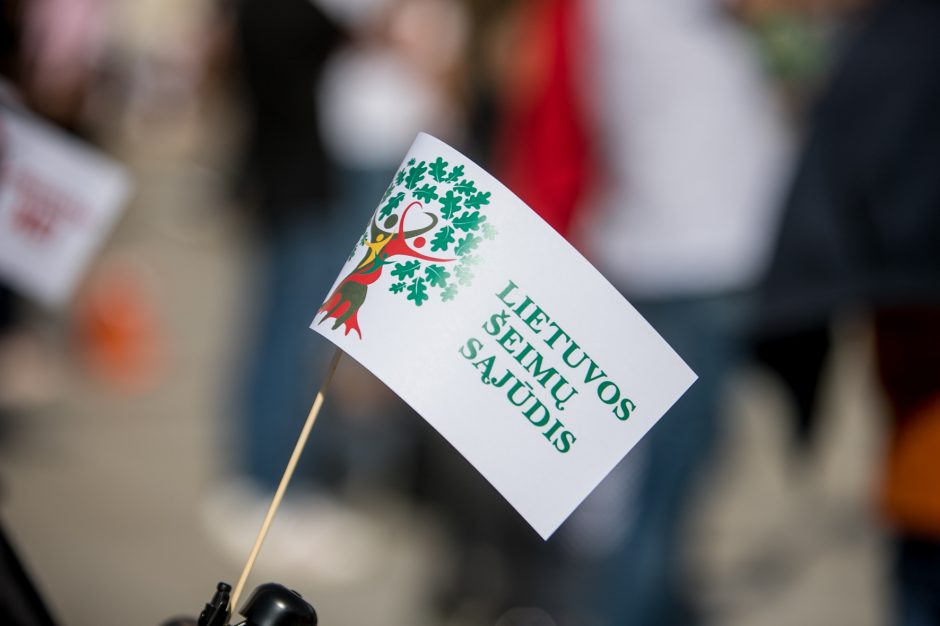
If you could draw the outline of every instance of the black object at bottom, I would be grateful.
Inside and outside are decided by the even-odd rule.
[[[199,617],[198,626],[228,626],[228,622],[230,614],[230,609],[229,609],[231,586],[224,582],[218,582],[216,591],[211,600],[204,608]]]
[[[276,583],[269,583],[258,586],[249,598],[241,612],[246,619],[244,626],[317,626],[318,618],[313,606],[308,603],[296,592]]]
[[[54,623],[46,607],[3,531],[0,526],[0,615],[4,624],[15,624],[19,626],[52,626]]]
[[[267,583],[256,587],[240,612],[247,619],[236,626],[317,626],[318,618],[313,606],[308,603],[296,592],[276,583]],[[206,604],[197,621],[187,618],[177,618],[164,623],[163,626],[229,626],[229,619],[231,614],[230,599],[231,586],[224,582],[220,582],[210,602]]]

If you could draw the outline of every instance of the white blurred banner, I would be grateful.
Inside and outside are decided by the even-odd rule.
[[[92,258],[116,220],[128,197],[131,188],[129,175],[123,166],[99,152],[28,114],[0,107],[0,279],[30,298],[48,306],[60,306],[68,300]]]

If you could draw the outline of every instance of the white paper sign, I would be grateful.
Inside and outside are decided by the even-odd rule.
[[[416,140],[311,326],[372,371],[454,445],[546,540],[694,381],[695,374],[621,295],[584,258],[519,199],[473,162],[437,139],[421,133]]]
[[[114,223],[130,191],[129,178],[124,168],[105,156],[26,114],[0,108],[0,276],[25,294],[49,306],[59,306],[68,299],[91,258]]]

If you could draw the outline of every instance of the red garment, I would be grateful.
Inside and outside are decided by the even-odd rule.
[[[591,179],[592,162],[587,121],[578,83],[576,53],[585,49],[578,0],[545,0],[530,3],[522,20],[523,27],[516,45],[510,93],[506,94],[502,127],[497,136],[496,169],[501,180],[563,236],[568,235],[577,207]]]

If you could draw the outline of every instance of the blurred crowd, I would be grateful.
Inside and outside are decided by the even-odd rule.
[[[307,563],[312,577],[349,585],[366,575],[383,539],[372,502],[392,502],[428,513],[446,538],[449,574],[429,582],[420,599],[442,625],[668,626],[723,622],[704,607],[688,557],[689,515],[725,437],[728,390],[743,367],[771,374],[789,398],[792,465],[807,464],[827,416],[821,398],[835,335],[849,320],[864,327],[884,424],[884,452],[875,460],[870,516],[882,526],[887,546],[888,624],[940,626],[940,1],[924,0],[243,0],[123,3],[106,0],[4,0],[0,6],[0,114],[13,115],[12,102],[134,167],[142,152],[186,152],[218,175],[202,181],[213,193],[191,201],[222,207],[251,253],[243,306],[230,322],[238,327],[236,357],[223,363],[219,429],[233,432],[235,454],[214,459],[221,471],[202,511],[214,548],[240,555],[251,546],[256,512],[266,508],[331,355],[326,341],[306,330],[354,241],[417,132],[437,135],[483,165],[575,245],[665,338],[700,378],[548,543],[541,540],[457,454],[379,382],[350,362],[343,364],[291,491],[285,529],[265,547],[271,557],[296,565],[297,554],[317,554]],[[154,289],[131,257],[104,252],[68,308],[47,312],[0,283],[0,426],[57,394],[63,367],[87,367],[122,390],[151,386],[168,366]],[[61,353],[68,342],[87,358],[71,364]]]

